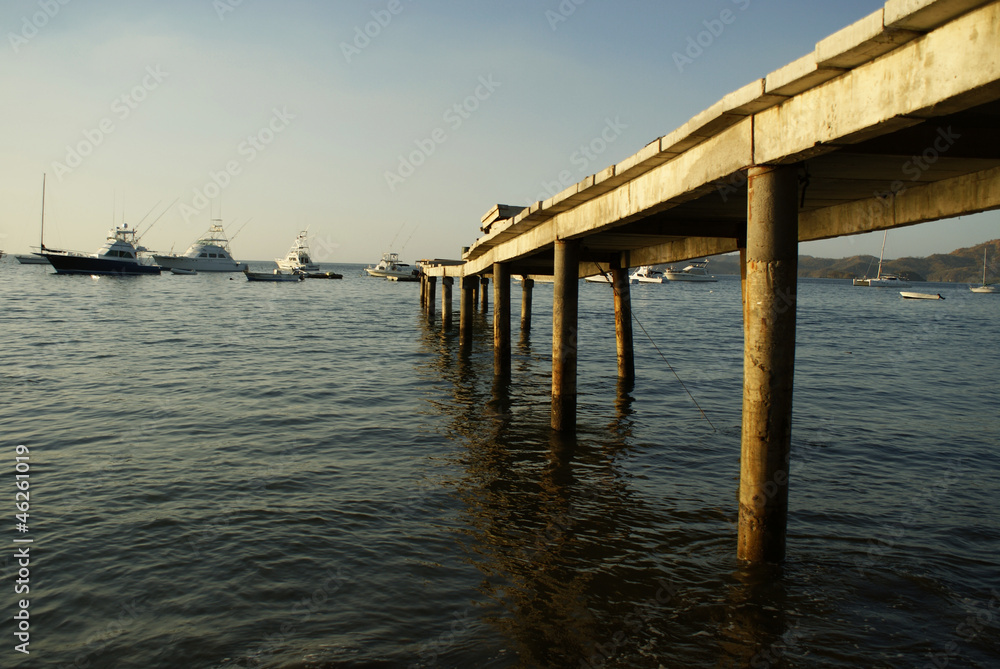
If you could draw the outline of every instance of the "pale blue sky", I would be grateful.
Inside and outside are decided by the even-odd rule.
[[[390,0],[346,2],[251,0],[118,0],[7,0],[0,8],[0,77],[5,93],[0,118],[4,130],[0,166],[0,249],[19,253],[37,244],[41,175],[48,172],[46,244],[91,252],[100,245],[116,210],[131,223],[180,199],[142,240],[149,248],[182,250],[209,225],[210,212],[195,191],[213,194],[231,233],[251,219],[233,244],[238,257],[261,260],[283,255],[299,230],[308,227],[321,261],[372,262],[391,247],[408,259],[456,256],[477,237],[480,216],[496,203],[524,204],[557,187],[561,176],[574,182],[623,159],[738,88],[811,51],[816,42],[882,6],[877,0],[717,0],[690,2],[611,0],[474,1]],[[913,227],[890,234],[886,257],[944,252],[1000,237],[1000,215],[993,213]],[[801,245],[803,254],[836,256],[879,252],[880,234]],[[700,55],[679,68],[674,56],[727,9],[731,20]]]

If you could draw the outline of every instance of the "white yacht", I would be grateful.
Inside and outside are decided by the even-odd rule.
[[[319,272],[320,268],[311,258],[306,231],[302,231],[297,237],[293,245],[286,256],[281,259],[274,259],[280,269],[291,272]]]
[[[377,265],[368,267],[364,270],[369,276],[387,278],[395,277],[397,278],[409,278],[417,276],[419,271],[408,264],[400,262],[398,254],[390,252],[383,254],[381,259]]]
[[[585,282],[611,284],[612,282],[612,275],[610,271],[599,274],[585,277]],[[633,275],[628,276],[628,283],[633,284],[637,283],[637,278]]]
[[[165,269],[188,270],[206,272],[228,272],[243,271],[247,264],[236,261],[232,256],[228,240],[226,236],[220,219],[213,219],[212,224],[208,231],[199,239],[192,244],[183,255],[169,254],[165,255],[153,254],[153,258],[156,263]]]
[[[670,281],[707,282],[715,282],[718,280],[713,276],[709,275],[706,268],[709,260],[702,260],[693,262],[681,270],[677,270],[672,267],[668,267],[663,273],[665,278]]]
[[[661,284],[666,281],[663,272],[657,270],[651,266],[646,265],[638,267],[630,277],[633,283],[656,283]]]

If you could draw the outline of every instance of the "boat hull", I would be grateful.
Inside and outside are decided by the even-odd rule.
[[[255,282],[297,282],[305,280],[305,274],[284,274],[275,272],[273,273],[262,273],[245,271],[244,273],[248,281]]]
[[[709,276],[703,276],[680,273],[666,273],[665,278],[669,281],[698,282],[717,282],[716,278]]]
[[[369,276],[381,278],[391,278],[395,277],[398,280],[417,280],[418,276],[417,270],[398,270],[400,271],[381,269],[369,267],[364,270]]]
[[[48,265],[50,264],[47,258],[33,254],[31,255],[17,254],[15,257],[18,263],[28,265],[36,264],[37,265]]]
[[[1000,287],[993,285],[985,285],[987,286],[970,287],[971,292],[975,293],[984,294],[1000,294]]]
[[[58,274],[99,275],[129,276],[136,275],[159,275],[162,268],[156,265],[145,265],[133,262],[97,257],[55,254],[40,254],[46,258]]]
[[[900,294],[904,299],[938,300],[946,299],[939,294],[934,294],[911,292],[901,291]]]

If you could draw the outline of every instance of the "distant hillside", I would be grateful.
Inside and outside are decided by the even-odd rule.
[[[984,249],[988,254],[987,282],[1000,281],[1000,238],[973,247],[957,249],[947,254],[937,254],[924,258],[907,257],[883,261],[883,274],[895,274],[912,281],[979,283],[982,279]],[[859,255],[854,257],[835,259],[799,256],[799,277],[850,279],[876,275],[879,257],[867,255]],[[731,254],[711,257],[709,268],[712,274],[740,274],[739,256]]]

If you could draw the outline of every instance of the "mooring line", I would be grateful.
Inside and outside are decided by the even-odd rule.
[[[718,431],[703,409],[657,345],[639,319],[631,305],[631,299],[630,301],[629,308],[632,318],[640,328],[647,339],[673,374],[679,383],[703,417],[711,427],[714,433]],[[618,291],[612,277],[607,274],[611,271],[610,268],[606,271],[601,269],[603,275],[608,281],[612,287],[613,292],[617,295]],[[601,264],[595,263],[599,269]]]

